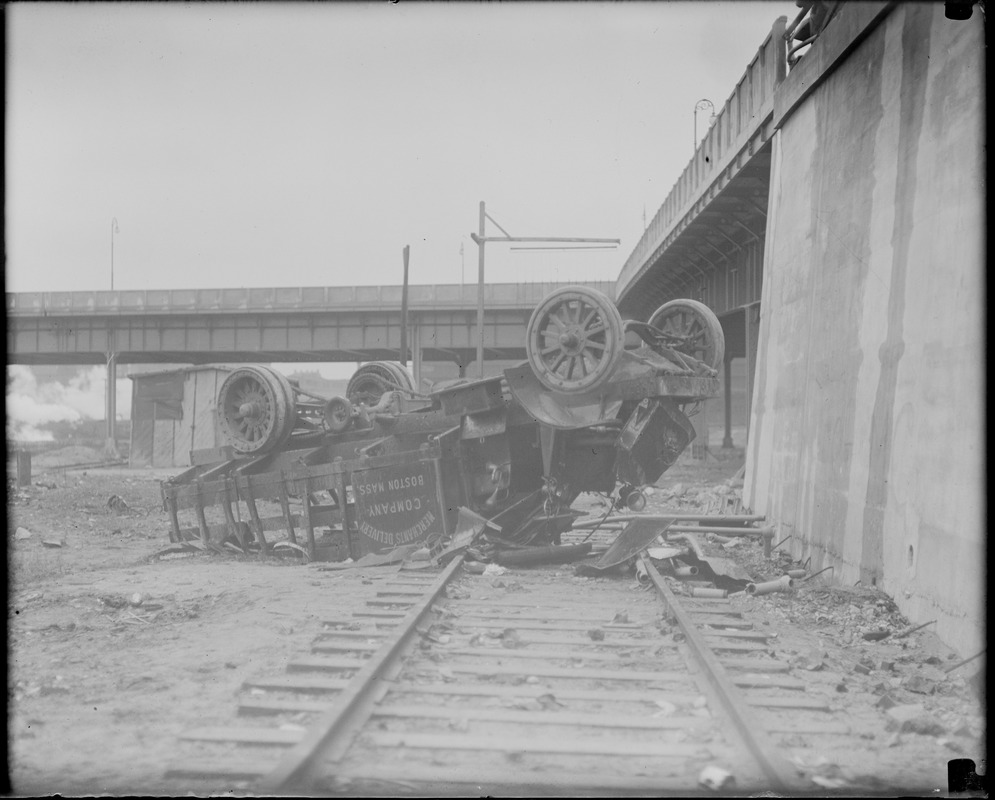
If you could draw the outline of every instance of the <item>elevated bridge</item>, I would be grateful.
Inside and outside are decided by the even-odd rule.
[[[321,287],[10,293],[6,295],[9,364],[105,364],[112,355],[117,363],[300,362],[341,362],[398,359],[401,340],[402,286]],[[417,373],[422,360],[457,362],[462,371],[476,356],[477,285],[409,285],[408,300],[408,343]],[[545,295],[563,284],[547,283],[490,284],[484,288],[484,359],[525,359],[524,330],[532,311]],[[613,282],[588,283],[613,298]]]
[[[787,74],[786,18],[779,17],[681,175],[624,264],[616,284],[616,301],[625,318],[647,319],[661,304],[676,298],[691,298],[705,303],[719,316],[725,336],[726,431],[723,446],[732,446],[730,417],[732,372],[731,361],[746,357],[746,395],[750,402],[759,331],[759,312],[769,191],[775,91]]]

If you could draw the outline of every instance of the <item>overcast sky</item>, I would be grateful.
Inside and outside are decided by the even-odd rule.
[[[115,289],[341,285],[401,283],[403,245],[411,245],[411,283],[476,282],[477,251],[468,234],[477,228],[478,202],[513,236],[620,237],[620,249],[567,252],[513,251],[507,244],[488,247],[488,281],[614,280],[642,232],[693,155],[695,101],[708,97],[720,109],[779,16],[795,17],[794,2],[739,2],[432,4],[365,4],[7,4],[6,141],[6,291],[92,290],[110,288],[112,218],[120,225],[113,237]],[[699,139],[707,125],[707,112],[698,114]]]

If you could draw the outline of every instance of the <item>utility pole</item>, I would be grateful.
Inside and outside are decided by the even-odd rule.
[[[408,309],[408,290],[409,256],[410,246],[406,244],[403,250],[403,280],[402,289],[401,312],[400,351],[400,362],[401,366],[406,368],[407,360]]]
[[[513,237],[504,229],[486,212],[484,200],[479,202],[479,233],[470,233],[471,237],[478,246],[478,270],[477,327],[477,360],[480,378],[484,378],[484,328],[483,324],[484,308],[485,244],[489,242],[568,243],[589,243],[619,245],[620,239],[564,237]],[[490,220],[505,236],[485,236],[485,220]],[[512,248],[515,249],[589,249],[569,247],[565,248]]]

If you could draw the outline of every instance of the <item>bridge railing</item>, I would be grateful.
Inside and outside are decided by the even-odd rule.
[[[7,313],[11,315],[53,315],[107,314],[232,313],[279,311],[400,310],[402,295],[402,285],[385,286],[231,288],[195,289],[7,293],[6,298]],[[411,309],[430,309],[476,308],[478,287],[474,284],[409,285],[408,303]],[[535,307],[550,291],[568,284],[556,283],[509,283],[484,285],[484,301],[487,309]],[[598,289],[613,299],[615,287],[613,280],[583,284]]]
[[[694,203],[732,161],[773,112],[773,97],[775,88],[783,79],[786,73],[785,17],[779,17],[721,110],[690,161],[624,264],[617,283],[619,289],[628,285]]]

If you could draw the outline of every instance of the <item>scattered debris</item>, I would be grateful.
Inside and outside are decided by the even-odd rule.
[[[896,730],[900,733],[916,733],[924,735],[941,736],[946,732],[944,726],[928,713],[921,704],[906,704],[893,707],[886,711],[889,730]]]
[[[488,564],[481,574],[487,576],[498,576],[506,574],[509,571],[504,567],[497,564]]]
[[[699,776],[698,783],[714,791],[720,791],[729,790],[733,788],[735,784],[735,779],[731,772],[721,767],[714,765],[709,765],[703,769]]]
[[[116,494],[109,497],[106,506],[117,513],[124,513],[130,510],[130,507],[125,500]]]
[[[15,539],[20,540],[24,540],[29,538],[34,535],[32,532],[22,527],[18,527],[15,532]]]
[[[902,685],[907,690],[919,694],[931,695],[937,690],[937,682],[918,674],[910,676],[903,680]]]
[[[60,548],[64,547],[66,543],[64,539],[54,540],[56,539],[44,539],[40,541],[44,547],[53,548]]]
[[[793,579],[788,575],[784,575],[777,579],[761,583],[749,583],[745,586],[747,594],[757,596],[778,592],[784,592],[793,587],[794,583]]]

